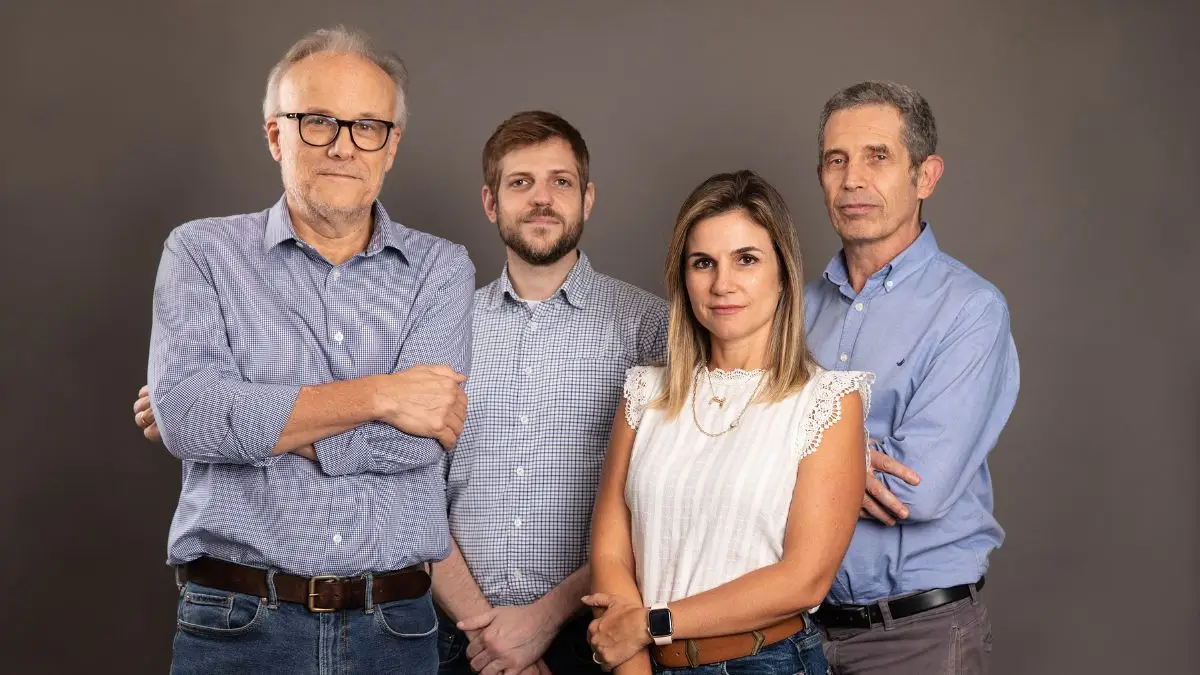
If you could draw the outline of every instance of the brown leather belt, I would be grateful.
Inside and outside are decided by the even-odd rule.
[[[277,572],[273,579],[277,600],[301,604],[312,612],[327,612],[365,607],[366,581],[364,577],[349,577],[327,576],[304,577]],[[196,584],[222,590],[268,598],[269,594],[265,570],[206,557],[202,557],[177,568],[179,583],[190,581]],[[423,563],[399,570],[372,575],[371,602],[375,604],[421,597],[429,590],[431,579]]]
[[[693,668],[755,655],[764,647],[781,641],[805,628],[806,622],[803,615],[798,615],[759,630],[723,636],[675,641],[668,645],[651,647],[651,655],[655,662],[666,668]]]

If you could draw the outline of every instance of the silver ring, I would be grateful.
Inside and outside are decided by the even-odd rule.
[[[592,651],[592,659],[595,663],[599,665],[603,665],[603,663],[599,658],[596,652]]]

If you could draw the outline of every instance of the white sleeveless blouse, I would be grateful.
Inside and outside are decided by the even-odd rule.
[[[854,389],[860,391],[864,409],[864,450],[867,463],[865,422],[874,375],[868,372],[819,370],[801,391],[780,402],[754,405],[747,409],[734,429],[713,438],[698,430],[696,420],[709,434],[725,431],[747,405],[762,376],[762,371],[699,371],[699,383],[676,419],[665,421],[662,410],[647,406],[662,390],[665,368],[640,366],[628,370],[624,390],[627,424],[636,431],[624,495],[630,512],[637,583],[646,605],[675,601],[695,595],[781,560],[785,530],[799,462],[819,447],[823,432],[841,418],[840,398]],[[723,407],[712,400],[715,395],[726,398]]]

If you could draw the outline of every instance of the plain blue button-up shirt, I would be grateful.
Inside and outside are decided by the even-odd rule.
[[[861,519],[830,591],[829,602],[863,604],[918,591],[976,582],[987,569],[989,554],[1001,545],[1005,533],[994,517],[991,477],[986,461],[1014,406],[1019,386],[1018,360],[1005,299],[996,287],[938,248],[931,226],[924,224],[921,234],[908,248],[868,279],[862,290],[856,293],[851,285],[842,252],[829,263],[822,277],[809,285],[806,295],[806,327],[810,346],[817,361],[830,370],[864,370],[876,373],[867,425],[880,450],[917,472],[922,481],[915,487],[885,473],[882,481],[910,509],[910,517],[889,528],[869,518]]]

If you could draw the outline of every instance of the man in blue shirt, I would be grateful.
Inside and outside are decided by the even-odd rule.
[[[1002,543],[1004,533],[994,517],[990,474],[986,460],[1013,408],[1019,387],[1018,361],[1004,297],[993,285],[938,248],[932,227],[920,219],[921,201],[931,196],[944,168],[936,153],[936,125],[929,105],[917,91],[895,83],[867,82],[847,88],[830,99],[822,113],[818,173],[830,219],[844,247],[807,291],[806,329],[815,358],[829,369],[873,371],[876,377],[868,420],[875,474],[870,477],[861,520],[826,601],[816,615],[825,632],[828,661],[838,675],[880,675],[985,672],[991,643],[990,624],[980,592],[990,553]]]
[[[172,673],[435,672],[438,665],[436,623],[428,565],[447,556],[451,546],[441,465],[443,452],[455,446],[466,416],[465,378],[469,370],[474,269],[463,247],[391,221],[377,198],[404,128],[406,71],[400,59],[374,48],[364,35],[337,29],[317,32],[298,41],[269,75],[263,111],[269,150],[281,167],[284,194],[272,207],[256,213],[192,221],[174,229],[166,241],[155,285],[148,385],[151,410],[139,409],[139,422],[182,461],[182,488],[168,543],[168,562],[176,567],[180,593]]]

